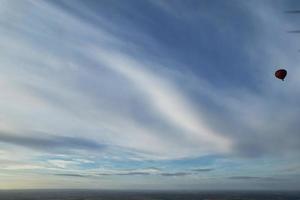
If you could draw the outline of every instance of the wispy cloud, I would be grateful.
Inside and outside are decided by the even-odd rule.
[[[298,23],[294,17],[297,10],[284,13],[294,7],[289,1],[274,3],[268,0],[247,2],[231,1],[194,1],[186,2],[174,0],[171,4],[166,1],[120,2],[106,3],[102,2],[30,1],[23,2],[5,1],[0,3],[0,111],[0,166],[9,173],[25,171],[32,174],[52,174],[51,179],[68,181],[66,177],[101,177],[96,180],[112,188],[117,181],[138,180],[142,177],[151,182],[166,181],[164,185],[176,185],[168,177],[182,177],[198,185],[201,181],[198,177],[215,177],[219,181],[243,182],[252,186],[249,180],[265,180],[280,169],[291,168],[288,163],[298,166],[299,144],[299,106],[300,96],[296,89],[300,85],[298,64],[300,60],[297,50],[300,46],[293,35],[286,34],[286,30],[294,30]],[[279,67],[288,68],[288,77],[285,82],[275,80],[272,73]],[[234,174],[235,170],[254,176],[240,176],[224,177],[224,173]]]
[[[230,141],[223,137],[213,132],[202,123],[199,114],[194,113],[193,109],[189,106],[190,104],[176,88],[172,87],[171,83],[145,69],[148,68],[141,62],[125,54],[121,54],[116,51],[114,52],[103,51],[102,49],[95,48],[95,58],[98,58],[100,63],[103,63],[111,69],[123,75],[133,82],[140,89],[141,93],[147,95],[149,103],[153,105],[160,114],[164,116],[164,119],[170,122],[174,126],[180,128],[189,140],[190,141],[196,140],[196,141],[200,142],[204,152],[209,149],[212,144],[215,152],[220,148],[220,151],[230,151]],[[175,110],[180,114],[176,115],[172,114]]]
[[[9,76],[3,77],[6,86],[3,94],[8,96],[2,105],[10,105],[5,109],[11,114],[5,120],[5,124],[16,124],[21,133],[27,129],[39,129],[58,134],[73,136],[73,130],[84,132],[86,137],[90,137],[100,142],[104,140],[115,145],[137,150],[144,154],[148,153],[150,157],[175,158],[208,153],[217,151],[222,153],[230,151],[230,141],[220,133],[216,132],[206,125],[200,113],[194,111],[192,102],[180,90],[172,78],[163,76],[159,73],[153,73],[150,66],[145,64],[146,55],[141,52],[144,56],[144,61],[131,54],[123,53],[119,50],[126,47],[121,34],[121,29],[116,29],[114,34],[110,34],[105,25],[94,26],[73,13],[62,12],[60,8],[44,2],[30,2],[35,9],[29,14],[41,16],[41,19],[33,18],[35,27],[26,26],[30,21],[19,24],[14,14],[10,15],[16,21],[13,28],[7,30],[14,34],[2,36],[6,49],[7,58],[12,56],[19,58],[12,60],[3,59],[11,67],[4,69]],[[42,20],[46,20],[50,27],[56,27],[65,34],[59,36],[52,28],[46,34],[41,34],[36,30],[45,28]],[[63,19],[58,21],[45,17],[53,14],[58,15]],[[126,41],[127,49],[136,47],[135,41]],[[26,65],[27,69],[20,72],[18,68],[20,62]],[[28,107],[19,108],[21,98]],[[8,4],[6,9],[18,9],[12,4]],[[160,67],[159,62],[151,62],[151,66]],[[26,115],[26,119],[21,121],[16,113],[20,116]],[[143,38],[142,34],[137,34],[138,41]],[[139,106],[139,111],[131,112],[136,106]],[[37,122],[34,127],[31,123],[34,118]],[[13,35],[18,34],[17,43]],[[54,43],[62,47],[58,50]],[[44,120],[50,116],[52,120]],[[16,49],[23,49],[21,53]],[[68,38],[62,40],[67,34]],[[178,114],[172,114],[176,110]],[[8,22],[3,22],[8,26]],[[122,106],[117,106],[121,102]],[[38,109],[33,105],[38,105]],[[39,113],[37,118],[35,113]],[[167,69],[167,66],[161,68]],[[67,28],[64,24],[68,24]]]
[[[194,169],[191,171],[200,172],[209,172],[215,170],[212,168],[200,168],[198,169]]]
[[[81,173],[77,174],[78,173],[74,173],[70,174],[70,173],[65,174],[65,173],[60,174],[56,174],[54,175],[68,176],[72,176],[76,177],[78,175],[78,177],[92,177],[96,178],[100,176],[130,176],[150,176],[148,175],[157,176],[172,177],[176,177],[192,175],[197,175],[199,171],[195,172],[196,171],[188,171],[188,170],[184,172],[183,171],[179,172],[170,172],[158,170],[153,171],[152,169],[147,169],[124,170],[109,170],[105,172],[105,171],[100,173],[94,170],[90,172],[86,171],[85,174]]]
[[[88,175],[74,174],[55,174],[53,175],[59,176],[72,177],[79,177],[81,178],[86,177],[90,177]]]
[[[229,177],[229,179],[238,180],[248,180],[263,181],[280,181],[283,179],[271,177],[265,177],[249,176],[231,176],[233,177]]]
[[[66,151],[79,149],[92,150],[101,150],[105,148],[105,145],[100,144],[96,142],[82,138],[71,137],[59,136],[55,136],[47,134],[46,135],[45,133],[43,137],[37,135],[37,134],[29,136],[23,136],[15,134],[7,133],[0,133],[0,142],[24,147],[34,149],[36,149],[49,152],[62,151]]]
[[[173,173],[162,173],[159,175],[164,176],[169,176],[173,177],[174,175],[174,177],[183,176],[191,175],[191,173],[185,172],[177,172]]]

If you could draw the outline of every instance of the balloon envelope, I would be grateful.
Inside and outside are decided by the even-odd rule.
[[[275,72],[275,76],[279,79],[284,80],[285,76],[286,78],[287,72],[285,69],[280,69]]]

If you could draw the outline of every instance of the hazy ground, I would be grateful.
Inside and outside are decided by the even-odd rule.
[[[0,191],[0,199],[7,200],[36,200],[40,199],[45,200],[130,200],[197,200],[261,200],[300,200],[300,192],[228,192],[212,192],[214,191],[206,192],[148,192],[120,191],[106,191],[84,190],[12,190],[6,191]]]

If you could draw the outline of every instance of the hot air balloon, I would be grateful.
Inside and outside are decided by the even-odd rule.
[[[287,73],[288,72],[284,69],[280,69],[275,72],[275,76],[279,79],[281,79],[283,82],[285,77],[286,77]]]

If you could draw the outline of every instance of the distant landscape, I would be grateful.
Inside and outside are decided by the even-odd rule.
[[[88,190],[2,190],[0,193],[0,199],[11,200],[36,200],[40,199],[47,200],[120,200],[118,199],[127,200],[300,200],[300,192],[289,192],[283,191],[279,192],[265,191],[219,191],[183,192],[176,192],[166,191],[162,192],[154,191],[110,191]]]

